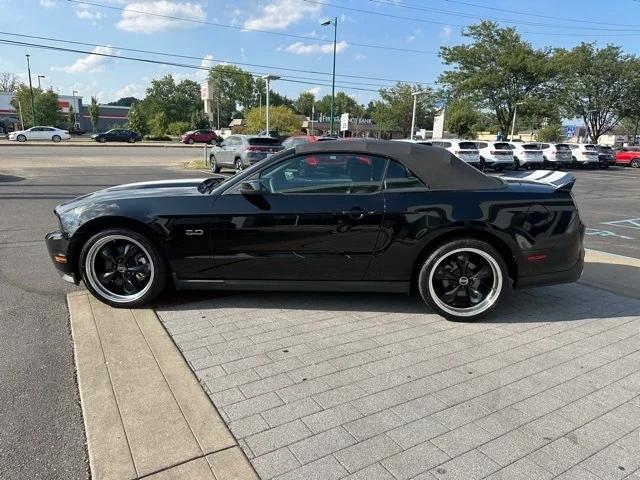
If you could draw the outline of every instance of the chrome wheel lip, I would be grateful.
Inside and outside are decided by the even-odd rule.
[[[94,290],[102,297],[114,303],[127,303],[136,301],[143,297],[152,287],[153,282],[155,278],[155,268],[149,252],[141,243],[128,236],[115,234],[106,236],[101,238],[93,244],[87,253],[84,266],[87,279]],[[143,289],[136,293],[131,295],[123,295],[112,292],[101,283],[94,268],[95,261],[101,249],[107,244],[116,240],[120,240],[129,242],[133,244],[141,250],[147,259],[149,267],[149,276],[147,283]]]
[[[476,248],[468,247],[453,250],[442,256],[434,265],[431,269],[429,274],[428,285],[430,295],[436,305],[441,309],[452,316],[463,317],[469,317],[481,314],[495,305],[502,289],[503,281],[502,272],[496,260],[491,255],[484,251]],[[464,308],[454,307],[445,303],[440,299],[433,286],[435,273],[442,262],[451,256],[461,252],[472,253],[479,255],[487,262],[492,271],[493,277],[493,285],[483,300],[479,303],[471,307]]]

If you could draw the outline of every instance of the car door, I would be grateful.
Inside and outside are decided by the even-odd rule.
[[[290,157],[255,174],[252,178],[260,182],[263,192],[259,195],[245,195],[240,192],[242,185],[236,185],[218,198],[214,205],[212,225],[214,248],[214,277],[221,279],[248,280],[274,280],[362,281],[372,257],[372,253],[380,233],[384,207],[381,181],[387,159],[366,155],[313,153],[315,154]]]
[[[236,136],[228,136],[221,144],[219,150],[216,150],[216,159],[220,165],[226,165],[224,166],[232,165],[231,155],[231,149],[236,140]]]
[[[43,139],[43,135],[42,128],[40,127],[32,127],[25,132],[25,136],[30,140],[41,140]]]

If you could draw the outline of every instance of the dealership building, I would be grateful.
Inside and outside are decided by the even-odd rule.
[[[0,92],[0,130],[11,131],[21,129],[23,120],[29,122],[32,114],[30,104],[24,105],[19,105],[17,109],[13,106],[12,101],[15,97],[15,92]],[[84,105],[82,101],[83,97],[72,95],[58,95],[58,104],[61,115],[61,118],[58,126],[66,126],[66,118],[70,108],[73,107],[73,111],[76,112],[76,125],[87,131],[91,131],[92,127],[88,110],[88,106]],[[99,118],[96,128],[99,131],[104,131],[116,126],[121,126],[127,123],[128,114],[130,107],[125,107],[106,105],[99,105]]]

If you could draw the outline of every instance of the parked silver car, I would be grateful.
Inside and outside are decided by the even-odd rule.
[[[238,172],[251,165],[268,157],[273,154],[283,150],[280,140],[271,137],[251,135],[231,135],[224,140],[219,146],[214,146],[210,154],[210,162],[213,172],[219,173],[222,167],[229,167],[234,169]]]

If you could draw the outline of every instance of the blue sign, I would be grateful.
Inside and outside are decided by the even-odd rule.
[[[566,138],[569,139],[573,138],[574,135],[577,127],[574,125],[567,125],[565,126],[566,134]]]

